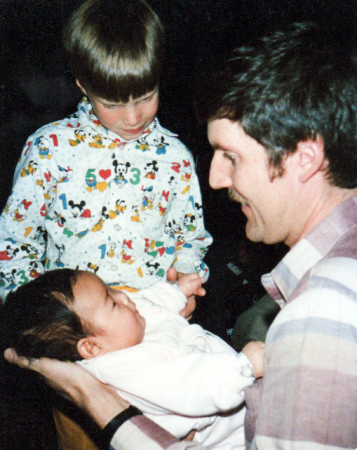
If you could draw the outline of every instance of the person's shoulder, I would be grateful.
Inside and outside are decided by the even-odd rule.
[[[355,272],[357,268],[357,254],[355,255],[342,252],[340,253],[329,253],[314,265],[311,269],[310,273],[310,277],[323,277],[327,279],[334,278],[339,278],[340,274],[352,271]],[[357,283],[357,277],[355,277]]]
[[[71,129],[75,128],[78,122],[78,114],[74,113],[66,117],[49,123],[42,126],[35,131],[30,137],[33,140],[40,136],[49,137],[53,134],[58,132],[62,129],[66,129],[67,128]]]
[[[287,322],[294,323],[294,328],[298,334],[301,325],[301,333],[308,322],[310,330],[318,331],[321,327],[321,323],[327,320],[335,322],[341,320],[347,322],[351,321],[357,323],[357,317],[354,312],[357,299],[357,260],[344,256],[338,256],[328,257],[326,256],[313,266],[304,282],[304,288],[290,301],[286,304],[278,314],[271,328],[284,327]],[[286,326],[286,332],[291,332],[292,328]]]

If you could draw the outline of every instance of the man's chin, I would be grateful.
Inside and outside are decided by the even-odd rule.
[[[248,221],[245,229],[246,233],[246,237],[251,241],[257,243],[261,242],[266,243],[264,237],[262,234],[254,225],[250,224],[249,219]]]

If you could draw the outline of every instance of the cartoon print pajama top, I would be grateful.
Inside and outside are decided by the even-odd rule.
[[[204,227],[200,189],[191,154],[175,135],[161,127],[156,118],[139,139],[127,141],[103,127],[95,116],[88,100],[84,98],[79,104],[77,113],[61,121],[44,126],[29,138],[15,172],[13,189],[0,219],[0,297],[5,298],[9,291],[37,276],[45,270],[68,267],[94,271],[107,283],[113,285],[120,284],[142,289],[159,280],[165,280],[167,269],[173,265],[181,273],[199,272],[201,276],[208,276],[208,269],[202,260],[212,239]]]

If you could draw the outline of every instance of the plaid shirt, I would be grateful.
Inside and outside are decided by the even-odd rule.
[[[357,449],[357,195],[342,203],[308,235],[295,245],[272,272],[261,279],[267,290],[283,308],[268,331],[266,346],[266,367],[263,381],[246,390],[246,398],[248,409],[246,420],[246,431],[248,441],[254,433],[254,415],[258,413],[252,449],[292,449],[297,450],[316,449]]]

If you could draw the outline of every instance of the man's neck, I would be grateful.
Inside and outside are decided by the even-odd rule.
[[[301,203],[301,210],[306,212],[300,217],[303,217],[303,221],[300,225],[300,233],[297,234],[295,238],[285,242],[285,244],[291,248],[308,234],[323,220],[340,204],[357,193],[357,188],[353,189],[346,189],[333,186],[329,184],[324,184],[321,189],[312,190]]]

